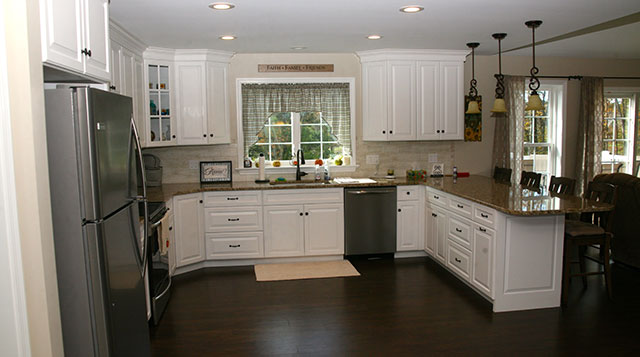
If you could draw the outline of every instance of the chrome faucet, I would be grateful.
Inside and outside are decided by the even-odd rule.
[[[300,167],[301,164],[305,164],[304,155],[302,149],[298,149],[296,155],[296,181],[300,181],[302,176],[308,175],[307,174],[306,172],[301,172]]]

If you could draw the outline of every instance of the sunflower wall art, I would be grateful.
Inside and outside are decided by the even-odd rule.
[[[482,114],[466,114],[469,102],[471,101],[471,97],[465,95],[465,102],[464,109],[465,113],[464,128],[464,141],[482,141]],[[477,96],[476,98],[480,111],[482,111],[482,96]]]

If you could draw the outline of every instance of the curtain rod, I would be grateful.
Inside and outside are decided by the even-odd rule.
[[[569,79],[582,80],[584,76],[578,75],[571,75],[567,76],[535,76],[538,78],[559,79]],[[640,80],[640,77],[628,76],[604,76],[599,78],[608,79],[625,79],[636,80]],[[528,77],[531,75],[527,75],[523,77]]]

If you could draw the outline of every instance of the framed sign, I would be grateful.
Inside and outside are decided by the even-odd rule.
[[[334,64],[258,64],[258,72],[334,72]]]
[[[231,183],[232,179],[232,161],[200,161],[200,183]]]
[[[441,163],[434,163],[432,166],[432,172],[431,177],[442,177],[444,174],[444,165]]]

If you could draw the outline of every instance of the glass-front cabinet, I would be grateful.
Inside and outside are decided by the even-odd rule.
[[[147,146],[159,146],[174,145],[176,141],[174,112],[172,107],[171,92],[171,66],[164,64],[147,62],[147,71],[148,87],[147,91],[148,95],[147,117],[149,117],[147,139]]]

